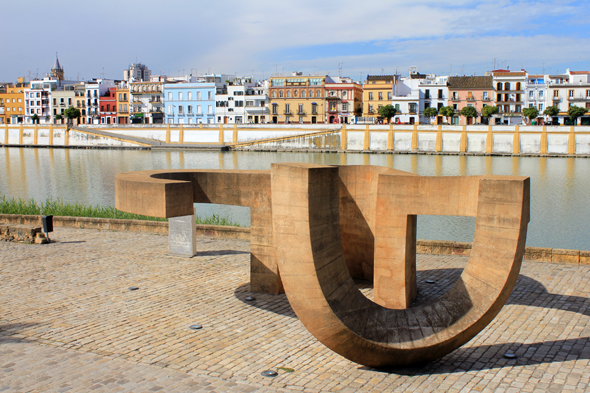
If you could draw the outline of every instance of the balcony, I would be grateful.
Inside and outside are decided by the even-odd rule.
[[[559,102],[561,101],[561,97],[554,97],[556,96],[552,97],[552,100],[555,102]]]
[[[284,110],[283,114],[288,115],[292,115],[292,114],[290,110]]]
[[[453,101],[461,101],[459,98],[459,97],[452,96],[450,100]]]
[[[485,101],[490,101],[491,99],[492,98],[485,96],[487,97],[483,97],[482,100]]]
[[[568,97],[568,101],[573,102],[583,102],[590,101],[590,96],[579,96],[577,97]]]
[[[519,101],[512,99],[507,101],[505,100],[495,100],[496,104],[522,104],[522,101],[518,100]]]
[[[303,110],[299,110],[297,113],[297,115],[304,115],[307,113]]]
[[[477,100],[473,97],[467,97],[466,100],[469,101],[474,101]]]

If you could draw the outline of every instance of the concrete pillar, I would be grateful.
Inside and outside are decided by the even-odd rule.
[[[387,150],[392,151],[394,150],[394,138],[393,125],[391,124],[390,123],[389,128],[387,142]]]
[[[464,124],[462,127],[462,131],[460,141],[460,152],[466,153],[465,152],[467,151],[468,139],[467,134],[466,127]]]
[[[70,130],[68,129],[66,129],[64,133],[64,146],[68,146],[69,144],[69,136]]]
[[[171,133],[170,126],[171,125],[167,124],[166,133],[166,143],[170,143],[171,141]]]
[[[8,144],[9,140],[9,128],[7,123],[5,126],[4,143],[4,144]]]
[[[435,147],[435,151],[438,152],[442,152],[443,148],[442,128],[441,124],[440,126],[439,124],[438,129],[436,135]]]
[[[347,149],[347,132],[346,125],[344,125],[341,131],[341,145],[340,147],[342,151],[346,151]]]
[[[48,134],[49,140],[48,144],[51,146],[53,145],[53,139],[54,127],[55,126],[51,125],[49,131],[49,136]]]
[[[224,133],[223,124],[220,124],[219,133],[219,143],[220,145],[224,145]]]
[[[516,154],[520,154],[520,137],[519,126],[515,126],[515,130],[513,136],[513,154],[518,155]]]
[[[196,237],[196,214],[194,213],[191,215],[169,218],[169,252],[171,254],[189,257],[193,257],[197,254]]]
[[[366,125],[366,129],[364,135],[364,141],[363,150],[365,151],[369,151],[370,149],[370,129],[369,125]]]
[[[418,136],[417,125],[414,125],[412,135],[411,150],[413,151],[417,151],[418,149]]]
[[[38,145],[38,125],[36,124],[34,128],[34,139],[33,143],[34,145]]]
[[[182,144],[184,143],[184,130],[183,125],[180,125],[179,132],[179,143]]]
[[[488,127],[488,131],[486,141],[486,153],[488,153],[488,154],[493,152],[493,138],[492,127],[490,124]]]
[[[237,124],[234,124],[234,127],[232,137],[232,142],[233,144],[237,144],[238,142],[238,131]]]
[[[22,145],[23,143],[23,138],[24,128],[22,124],[21,124],[19,128],[19,144]]]
[[[540,146],[540,154],[545,155],[547,154],[547,131],[546,126],[543,126],[541,137]]]
[[[576,147],[575,132],[575,128],[574,126],[570,126],[570,131],[568,137],[568,154],[571,155],[575,155],[576,153]]]

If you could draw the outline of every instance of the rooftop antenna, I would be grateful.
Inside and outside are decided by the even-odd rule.
[[[342,77],[342,70],[343,62],[342,62],[338,63],[339,78],[340,77]]]

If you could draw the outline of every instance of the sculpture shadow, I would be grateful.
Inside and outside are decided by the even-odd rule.
[[[18,343],[28,341],[27,339],[22,337],[18,338],[13,337],[14,334],[18,334],[21,330],[38,325],[36,323],[32,323],[26,322],[28,323],[22,323],[8,324],[0,325],[0,344],[14,343]]]
[[[414,375],[459,372],[499,368],[507,366],[520,366],[580,359],[590,359],[590,337],[544,341],[526,344],[516,341],[499,344],[484,345],[469,347],[464,346],[436,361],[419,366],[393,369],[377,369],[361,366],[360,369],[404,375]],[[506,304],[538,307],[578,313],[590,317],[590,298],[549,293],[543,284],[531,278],[521,274],[509,299]],[[448,291],[461,275],[463,269],[458,268],[417,270],[418,295],[412,306],[417,306],[431,303]],[[296,318],[285,294],[277,295],[250,292],[249,283],[236,288],[234,296],[249,306],[291,317]],[[356,281],[358,288],[364,291],[373,287],[370,281]],[[502,356],[507,352],[514,352],[518,359],[507,359]],[[247,296],[255,297],[253,301],[246,300]]]

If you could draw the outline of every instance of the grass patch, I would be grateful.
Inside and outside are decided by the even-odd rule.
[[[4,196],[0,196],[0,214],[43,215],[100,218],[123,219],[158,221],[169,221],[165,218],[152,217],[119,211],[113,207],[106,207],[97,205],[91,206],[75,203],[67,203],[59,199],[56,200],[48,199],[43,202],[38,202],[33,199],[24,200],[20,198],[17,199],[13,198],[9,199]],[[211,217],[196,217],[196,224],[213,225],[234,226],[239,227],[239,224],[234,223],[229,219],[221,218],[214,213]]]
[[[294,369],[290,368],[283,367],[279,367],[276,369],[282,370],[288,373],[291,373],[295,371]]]

